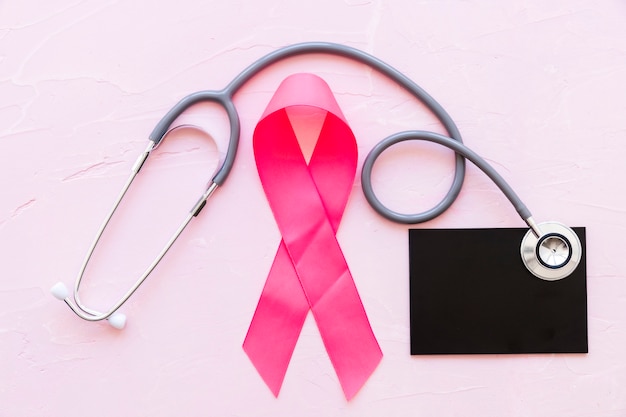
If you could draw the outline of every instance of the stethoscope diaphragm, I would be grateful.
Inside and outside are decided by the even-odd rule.
[[[541,279],[549,281],[554,281],[562,279],[568,276],[578,267],[582,254],[582,245],[576,233],[568,227],[558,222],[545,222],[537,225],[543,234],[537,238],[532,229],[528,231],[522,240],[520,251],[523,263],[532,274]]]

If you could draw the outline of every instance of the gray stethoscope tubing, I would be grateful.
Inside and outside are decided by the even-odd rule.
[[[365,64],[379,71],[403,87],[429,108],[442,124],[451,137],[460,142],[462,141],[460,133],[455,123],[439,103],[413,81],[386,63],[371,55],[357,49],[338,44],[318,42],[306,42],[285,47],[268,54],[258,60],[244,70],[231,81],[225,89],[218,91],[204,91],[193,93],[185,97],[168,112],[155,127],[149,137],[156,145],[160,141],[176,118],[182,114],[188,107],[199,102],[208,101],[216,102],[222,105],[226,111],[230,122],[230,138],[227,152],[224,162],[212,180],[219,185],[224,182],[233,165],[238,146],[240,127],[239,118],[232,100],[233,96],[247,81],[267,67],[279,61],[295,56],[314,53],[337,55]],[[428,215],[418,217],[411,223],[417,223],[426,221],[436,217],[447,209],[457,197],[462,187],[465,171],[465,159],[461,156],[456,154],[455,176],[447,197]]]
[[[401,132],[390,136],[374,147],[365,160],[362,171],[362,188],[368,202],[377,213],[392,221],[407,224],[415,224],[429,221],[446,211],[456,199],[463,185],[466,157],[488,175],[507,197],[530,229],[523,241],[521,251],[524,263],[533,274],[543,279],[553,280],[560,279],[570,274],[580,258],[580,243],[570,228],[553,222],[549,223],[551,247],[559,244],[566,245],[569,253],[565,275],[558,271],[563,265],[553,265],[533,258],[534,254],[540,255],[539,247],[545,240],[539,226],[534,221],[530,212],[510,186],[486,161],[464,145],[456,124],[439,103],[413,81],[388,64],[365,52],[344,45],[320,42],[307,42],[281,48],[264,56],[242,71],[222,90],[211,90],[195,92],[185,97],[165,114],[149,136],[150,144],[134,165],[132,172],[109,215],[100,229],[90,249],[74,286],[74,304],[70,300],[61,284],[53,287],[53,294],[62,300],[81,318],[91,321],[109,319],[114,327],[123,328],[126,317],[116,312],[133,294],[157,265],[193,217],[197,216],[215,190],[224,183],[234,164],[240,136],[240,120],[232,98],[246,82],[270,65],[288,58],[306,54],[327,54],[341,56],[364,64],[378,71],[400,85],[426,106],[446,129],[449,137],[432,132],[418,131]],[[189,107],[200,102],[213,102],[222,106],[226,112],[230,125],[230,137],[225,157],[204,193],[160,253],[136,282],[106,313],[100,313],[81,304],[78,293],[86,266],[104,230],[124,195],[151,152],[164,138],[175,120]],[[371,176],[374,163],[383,151],[394,144],[409,140],[427,140],[447,147],[455,151],[455,173],[449,190],[439,203],[431,209],[419,214],[403,214],[390,210],[379,201],[373,190]],[[570,258],[575,262],[571,265]]]
[[[369,204],[382,216],[397,222],[409,224],[417,223],[414,219],[416,215],[407,215],[395,212],[389,209],[380,202],[373,191],[371,177],[373,165],[382,152],[391,146],[400,142],[412,140],[420,140],[432,142],[447,147],[463,157],[469,160],[480,169],[496,184],[509,200],[522,218],[527,221],[533,232],[537,227],[532,220],[532,216],[529,210],[510,186],[500,175],[496,170],[481,157],[462,143],[453,139],[437,133],[428,131],[407,131],[394,134],[381,141],[370,151],[363,164],[361,177],[364,194]],[[537,228],[536,235],[540,237],[541,233]]]
[[[338,55],[367,65],[375,69],[403,87],[429,109],[443,125],[450,137],[438,136],[447,140],[438,143],[455,150],[455,174],[449,191],[437,205],[426,212],[410,215],[398,213],[387,208],[376,198],[371,183],[371,171],[373,164],[382,151],[399,141],[394,135],[382,141],[370,152],[363,167],[362,182],[363,191],[370,205],[382,216],[395,222],[410,224],[422,223],[434,219],[447,210],[456,199],[462,187],[465,173],[465,157],[469,159],[485,172],[507,196],[522,218],[538,237],[541,233],[533,221],[531,213],[504,179],[488,164],[479,156],[463,145],[455,146],[462,143],[461,135],[455,123],[442,106],[432,97],[409,78],[383,61],[360,50],[343,45],[330,43],[306,43],[284,47],[259,59],[235,77],[227,87],[220,91],[201,91],[186,96],[167,113],[155,127],[149,138],[157,145],[176,118],[182,114],[188,107],[199,102],[212,101],[221,104],[226,111],[230,122],[231,133],[226,158],[213,179],[214,184],[222,185],[232,168],[237,150],[240,130],[239,118],[232,100],[235,93],[251,78],[267,67],[281,60],[298,55],[318,53]],[[400,140],[435,140],[420,136]]]

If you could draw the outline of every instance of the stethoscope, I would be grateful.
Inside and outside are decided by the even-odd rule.
[[[186,96],[169,111],[158,123],[149,137],[150,142],[131,169],[131,173],[90,247],[74,285],[72,300],[64,283],[57,283],[51,290],[54,296],[66,303],[72,311],[84,320],[97,321],[107,319],[113,327],[121,329],[125,326],[126,316],[117,311],[144,282],[192,219],[198,215],[216,189],[224,184],[232,168],[236,156],[240,134],[240,120],[232,98],[242,86],[263,69],[286,58],[306,54],[331,54],[354,60],[374,68],[400,85],[431,110],[447,131],[449,137],[429,131],[405,131],[389,136],[377,144],[365,159],[361,175],[362,188],[367,201],[377,213],[392,221],[407,224],[422,223],[433,219],[448,209],[458,196],[465,176],[465,159],[469,160],[484,172],[500,189],[510,201],[529,228],[521,242],[520,252],[523,263],[534,276],[549,281],[560,280],[570,275],[579,264],[582,254],[582,245],[576,233],[568,227],[558,222],[535,223],[529,210],[505,180],[482,158],[463,144],[458,128],[442,106],[413,81],[386,63],[367,53],[348,46],[330,43],[307,42],[284,47],[266,55],[245,69],[222,90],[199,91]],[[104,231],[131,184],[150,154],[169,132],[172,124],[186,109],[199,102],[216,102],[224,108],[230,123],[230,139],[224,159],[202,195],[153,261],[130,289],[107,311],[99,312],[84,305],[80,300],[79,293],[85,270]],[[446,195],[436,206],[422,213],[414,214],[403,214],[388,209],[377,197],[373,190],[371,176],[375,161],[386,149],[397,143],[411,140],[421,140],[433,142],[451,149],[455,152],[455,172],[452,184]]]

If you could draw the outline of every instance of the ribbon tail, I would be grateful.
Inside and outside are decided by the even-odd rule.
[[[291,358],[310,307],[300,285],[298,277],[282,240],[273,263],[243,345],[244,350],[262,378],[273,394],[277,397],[279,393]]]
[[[347,400],[351,400],[355,396],[377,367],[381,360],[383,355],[372,329],[356,287],[350,273],[347,269],[344,274],[333,284],[311,309],[329,356],[339,380]]]

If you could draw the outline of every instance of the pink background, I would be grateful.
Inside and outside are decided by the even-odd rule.
[[[623,235],[626,231],[625,165],[626,3],[618,0],[414,1],[407,0],[283,1],[38,1],[0,0],[0,150],[2,157],[0,213],[0,416],[7,416],[404,416],[626,416],[626,267]],[[312,71],[327,80],[359,141],[360,162],[379,139],[403,129],[442,130],[416,102],[375,72],[341,59],[319,56],[289,60],[257,76],[235,97],[242,121],[241,146],[233,173],[124,310],[130,319],[124,332],[80,320],[47,292],[59,279],[71,286],[91,240],[156,122],[184,95],[200,89],[220,89],[253,60],[281,46],[307,40],[333,41],[360,48],[383,59],[410,76],[441,102],[457,122],[467,144],[494,165],[527,203],[538,221],[553,220],[588,228],[589,355],[551,355],[410,357],[409,350],[407,227],[383,220],[366,203],[357,177],[338,237],[384,354],[381,364],[355,399],[346,403],[311,316],[306,321],[278,400],[272,396],[240,348],[280,238],[256,173],[251,144],[252,130],[281,79],[296,71]],[[95,307],[105,308],[136,278],[204,188],[219,155],[213,144],[196,131],[179,130],[148,163],[99,248],[85,282],[84,299]],[[424,144],[408,144],[386,152],[375,169],[375,187],[382,201],[404,212],[427,209],[439,200],[451,181],[451,152]],[[475,167],[469,166],[464,190],[449,212],[422,227],[523,227],[523,222],[493,184]],[[217,107],[200,104],[182,119],[207,129],[224,151],[227,125]]]

